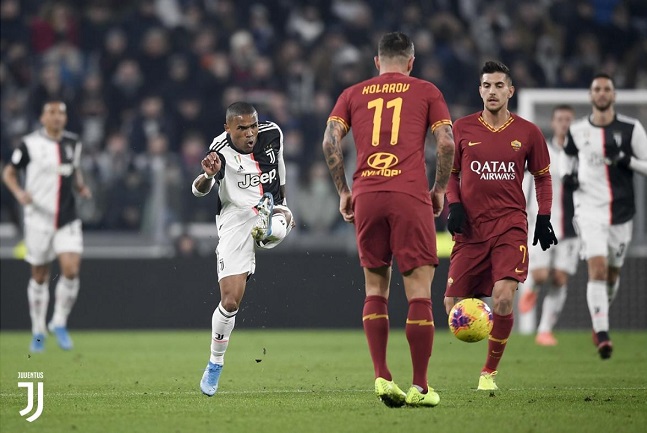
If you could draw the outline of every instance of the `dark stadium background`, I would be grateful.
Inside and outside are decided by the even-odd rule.
[[[207,327],[218,297],[213,252],[217,241],[213,222],[214,200],[193,198],[189,184],[200,171],[199,162],[212,138],[221,132],[226,105],[244,98],[256,105],[261,118],[275,121],[283,128],[288,175],[288,201],[299,224],[286,243],[272,253],[259,255],[258,269],[244,300],[245,317],[237,327],[360,327],[362,276],[357,262],[352,230],[338,215],[337,198],[321,155],[321,140],[329,110],[343,87],[374,75],[372,60],[380,34],[398,29],[412,35],[417,50],[413,74],[433,82],[444,92],[453,120],[482,107],[477,90],[479,68],[486,59],[498,59],[510,65],[516,89],[586,89],[594,72],[604,71],[614,76],[618,90],[647,88],[647,3],[640,0],[449,1],[285,0],[254,1],[238,0],[75,0],[67,1],[1,0],[0,9],[1,160],[4,165],[22,136],[36,127],[42,102],[56,96],[68,102],[69,130],[79,133],[84,144],[83,168],[95,198],[79,203],[86,239],[80,300],[70,319],[71,328],[164,328]],[[20,208],[3,185],[0,205],[1,329],[29,329],[25,289],[29,271],[21,256]],[[647,211],[644,196],[638,210],[636,236],[623,275],[621,292],[610,313],[613,328],[646,328]],[[585,271],[582,263],[569,291],[566,309],[559,326],[571,328],[589,327],[585,298]],[[441,306],[447,262],[443,258],[433,287],[434,312],[438,326],[445,325]],[[396,278],[392,292],[392,306],[404,305],[404,297]],[[429,177],[434,178],[434,143],[428,151]],[[347,141],[347,162],[353,165],[352,142]],[[435,222],[440,233],[444,233],[445,214]],[[404,322],[394,311],[392,323]]]

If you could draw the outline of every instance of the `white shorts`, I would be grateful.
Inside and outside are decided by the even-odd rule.
[[[83,250],[83,244],[82,223],[79,218],[58,229],[47,229],[40,227],[32,227],[25,224],[25,244],[27,251],[25,260],[32,265],[42,265],[52,262],[60,253],[75,253],[82,254]]]
[[[633,226],[633,220],[621,224],[611,225],[580,217],[575,217],[574,222],[582,243],[582,258],[587,260],[593,257],[602,256],[608,258],[608,266],[619,268],[623,265],[631,238]]]
[[[580,260],[580,240],[576,237],[559,240],[559,244],[551,246],[548,250],[542,250],[539,243],[534,246],[530,246],[530,258],[528,268],[530,272],[538,269],[555,269],[560,270],[572,276],[576,273],[579,260]]]
[[[257,245],[251,235],[251,231],[258,219],[258,214],[248,210],[230,212],[223,220],[227,221],[222,223],[217,219],[217,223],[219,227],[219,242],[216,249],[218,281],[228,276],[246,274],[249,278],[255,271],[255,248],[271,249],[282,242],[283,238],[270,242],[263,247]],[[276,215],[277,209],[292,213],[286,206],[276,205],[273,210]],[[291,226],[287,225],[286,236],[291,231]]]
[[[256,214],[244,221],[239,221],[234,227],[224,228],[219,231],[219,242],[216,249],[217,263],[218,281],[225,277],[247,273],[248,277],[255,272],[255,246],[253,238],[251,236],[251,231],[257,220]]]

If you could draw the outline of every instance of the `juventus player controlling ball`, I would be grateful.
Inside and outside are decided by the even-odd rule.
[[[192,183],[193,194],[198,197],[206,196],[215,186],[217,190],[218,210],[216,220],[219,239],[217,250],[217,268],[221,299],[212,316],[212,337],[210,358],[200,383],[201,391],[208,396],[213,396],[217,390],[225,354],[248,279],[255,271],[255,248],[271,249],[275,247],[284,239],[294,226],[292,214],[286,205],[285,191],[286,173],[283,155],[283,135],[281,129],[273,122],[259,122],[256,108],[245,102],[236,102],[227,107],[225,131],[214,139],[202,163],[203,172]]]

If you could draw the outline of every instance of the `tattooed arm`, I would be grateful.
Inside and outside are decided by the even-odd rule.
[[[351,192],[346,180],[341,142],[347,132],[344,126],[340,123],[333,120],[329,120],[324,135],[322,146],[327,165],[340,198],[340,212],[346,222],[354,222],[354,214],[352,208],[352,199]]]
[[[433,131],[437,144],[437,162],[435,182],[430,192],[435,216],[439,216],[443,209],[444,203],[444,195],[446,190],[450,175],[454,158],[455,146],[451,125],[442,125]]]

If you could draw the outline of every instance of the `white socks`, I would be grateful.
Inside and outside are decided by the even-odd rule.
[[[33,278],[29,280],[27,291],[30,315],[32,324],[32,335],[42,334],[46,334],[46,317],[49,301],[49,280],[39,285]]]
[[[69,279],[61,275],[55,289],[55,301],[53,318],[51,322],[53,327],[66,327],[67,323],[67,319],[74,305],[78,295],[79,289],[79,278]]]
[[[551,287],[544,299],[542,306],[542,314],[538,329],[538,333],[547,332],[552,332],[555,325],[558,320],[567,296],[567,288],[565,285],[557,288]]]
[[[609,305],[609,300],[606,281],[602,281],[594,280],[587,283],[587,301],[592,321],[592,325],[593,329],[596,333],[609,330],[609,321],[608,317]]]
[[[235,324],[235,317],[238,311],[228,312],[223,308],[221,303],[219,303],[212,316],[212,332],[211,351],[210,362],[217,364],[224,364],[224,355],[229,343],[229,339]]]

